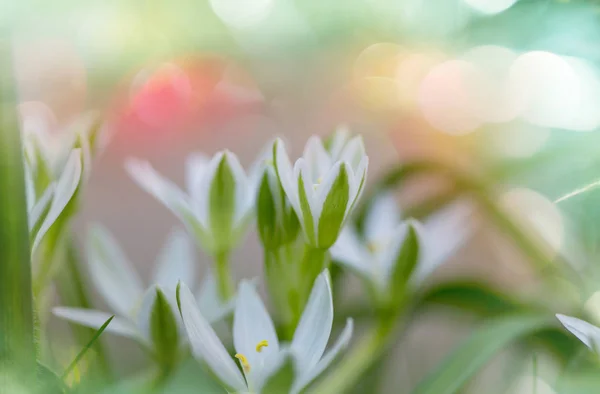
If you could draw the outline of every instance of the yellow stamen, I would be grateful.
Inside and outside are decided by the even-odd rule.
[[[261,340],[256,346],[256,351],[259,353],[261,353],[263,348],[268,347],[268,345],[269,345],[267,340]]]
[[[367,247],[370,252],[373,253],[377,252],[379,250],[380,246],[377,242],[369,242],[368,244],[367,242]]]
[[[242,366],[245,373],[251,372],[250,371],[251,367],[247,359],[243,354],[237,353],[234,357],[238,359],[240,362]]]

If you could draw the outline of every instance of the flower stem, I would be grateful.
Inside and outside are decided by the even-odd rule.
[[[219,252],[215,254],[216,277],[218,293],[222,301],[229,301],[233,296],[235,292],[235,286],[231,274],[230,270],[229,257],[229,252],[225,251],[226,252]]]
[[[0,393],[7,393],[11,390],[3,391],[14,384],[14,377],[6,368],[14,368],[11,372],[18,373],[20,382],[30,382],[36,370],[36,350],[34,334],[30,251],[22,151],[19,131],[16,119],[15,106],[12,96],[10,77],[12,72],[7,64],[11,58],[8,48],[6,41],[0,43],[0,59],[4,59],[0,67]]]
[[[344,356],[339,365],[323,380],[310,391],[311,394],[340,394],[347,391],[356,384],[356,383],[372,364],[377,361],[388,345],[397,325],[397,316],[394,312],[390,317],[389,313],[386,317],[380,317],[377,323],[373,326],[370,329],[352,349],[350,353]]]

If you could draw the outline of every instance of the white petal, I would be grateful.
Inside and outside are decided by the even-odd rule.
[[[367,174],[368,170],[369,158],[365,156],[361,161],[357,168],[351,181],[350,198],[352,203],[348,205],[346,215],[348,215],[355,205],[360,198],[365,188],[365,185],[367,181]]]
[[[36,250],[44,236],[60,215],[71,200],[78,188],[82,174],[81,149],[74,149],[70,154],[64,169],[57,182],[53,200],[47,215],[33,242],[32,253]]]
[[[56,184],[52,183],[46,189],[38,201],[35,202],[29,213],[28,221],[29,229],[32,230],[35,225],[42,217],[42,216],[46,211],[54,195],[55,188]]]
[[[345,349],[348,345],[352,336],[353,330],[353,320],[348,317],[345,327],[335,343],[331,348],[315,366],[315,367],[301,374],[294,384],[291,391],[292,394],[298,393],[303,389],[328,368],[335,359],[337,358],[341,351]]]
[[[113,315],[108,313],[96,310],[65,307],[57,307],[52,310],[54,315],[72,322],[96,329],[98,329]],[[118,335],[135,339],[139,339],[139,334],[134,324],[130,321],[122,317],[115,316],[109,325],[106,327],[105,332],[109,332]]]
[[[24,165],[25,185],[26,195],[27,209],[30,213],[36,201],[36,197],[35,186],[33,179],[32,171],[27,161],[25,161]]]
[[[198,200],[200,194],[203,192],[201,188],[201,182],[210,160],[207,156],[201,153],[193,153],[188,156],[185,163],[186,167],[185,173],[186,181],[186,186],[189,194],[192,200]]]
[[[169,209],[183,222],[187,225],[191,225],[190,221],[195,216],[191,206],[190,198],[176,185],[158,173],[148,162],[136,159],[130,158],[125,161],[125,169],[134,181],[143,189],[147,192],[152,195]]]
[[[254,388],[262,386],[266,377],[265,372],[265,365],[268,358],[276,355],[279,351],[279,345],[277,336],[274,325],[269,314],[260,298],[256,292],[253,285],[246,281],[242,281],[240,285],[234,316],[233,333],[234,345],[237,353],[243,354],[247,359],[250,366],[250,370],[246,375],[247,380],[250,387]],[[263,348],[259,353],[256,346],[262,341],[267,341],[268,346]]]
[[[337,128],[332,137],[329,149],[330,155],[334,161],[338,161],[344,148],[350,137],[350,132],[347,125],[341,125],[337,127]]]
[[[234,226],[238,225],[240,221],[242,221],[253,207],[254,201],[254,196],[250,187],[250,183],[247,176],[236,155],[226,150],[225,156],[228,164],[234,176],[235,184],[235,203]]]
[[[472,234],[474,229],[473,223],[471,219],[473,211],[473,205],[466,201],[459,201],[449,205],[431,216],[424,222],[424,243],[425,252],[423,259],[416,272],[416,280],[420,282],[424,280],[437,268],[451,257],[458,249],[464,245]]]
[[[201,313],[209,322],[213,323],[223,319],[226,316],[233,312],[235,305],[235,298],[224,303],[221,298],[218,292],[218,288],[216,280],[212,272],[208,272],[202,282],[198,293],[196,297],[199,307]]]
[[[152,311],[157,295],[156,286],[150,286],[144,293],[141,303],[137,312],[136,318],[138,329],[140,333],[143,340],[148,344],[152,344],[151,333],[151,324],[150,320]]]
[[[580,340],[589,348],[594,351],[600,350],[600,328],[585,321],[573,317],[557,314],[556,316],[567,330],[568,330]]]
[[[300,210],[298,190],[297,184],[298,182],[291,164],[290,160],[286,151],[284,143],[281,139],[277,139],[274,144],[273,148],[274,152],[274,160],[276,167],[277,173],[284,191],[298,215],[301,215]]]
[[[306,161],[309,175],[312,183],[318,183],[320,178],[324,176],[326,172],[330,169],[333,164],[331,159],[328,153],[324,147],[321,140],[318,136],[311,136],[307,142],[304,150],[303,157]]]
[[[181,229],[174,229],[170,234],[165,245],[163,247],[158,256],[156,268],[154,275],[154,282],[164,288],[169,290],[170,292],[174,292],[180,280],[184,280],[193,287],[195,273],[194,254],[194,246],[192,241],[189,237],[186,232]]]
[[[393,233],[401,222],[400,210],[393,194],[388,192],[378,196],[373,202],[369,209],[365,219],[364,228],[364,232],[367,242],[375,244],[385,243],[389,240]]]
[[[370,277],[372,272],[373,262],[373,258],[360,239],[357,233],[351,224],[347,224],[341,231],[335,244],[329,250],[333,260],[338,262],[347,268],[356,272],[363,277]]]
[[[186,331],[189,339],[193,354],[197,358],[206,362],[216,376],[225,384],[235,391],[247,391],[247,386],[243,377],[240,371],[214,331],[206,319],[200,313],[193,296],[188,287],[182,283],[180,289],[179,296],[181,313]]]
[[[298,362],[298,366],[299,370],[305,370],[312,369],[320,359],[326,347],[331,331],[333,320],[333,305],[330,281],[328,271],[324,270],[316,279],[308,301],[297,328],[292,341],[291,348]]]
[[[349,163],[353,169],[357,169],[359,165],[362,160],[366,155],[364,144],[362,137],[363,136],[357,135],[347,142],[347,143],[340,154],[339,160]]]
[[[304,190],[306,197],[313,219],[315,226],[315,235],[317,230],[316,226],[317,222],[315,214],[317,211],[321,212],[317,208],[315,188],[315,184],[311,183],[309,171],[305,158],[301,158],[296,161],[294,168],[294,180],[296,184],[296,190],[300,193],[298,182],[301,175],[302,177],[304,188]],[[300,205],[298,205],[299,211],[296,212],[299,218],[303,218],[304,220]]]
[[[143,292],[142,282],[116,241],[108,231],[99,225],[96,225],[90,229],[87,242],[87,254],[91,277],[96,287],[113,310],[124,316],[131,316]]]

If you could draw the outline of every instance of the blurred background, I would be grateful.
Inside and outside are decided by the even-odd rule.
[[[369,184],[373,184],[390,169],[406,163],[432,162],[488,182],[494,198],[536,242],[549,262],[559,258],[580,271],[594,261],[598,218],[594,181],[600,180],[600,140],[595,132],[600,125],[600,2],[593,0],[277,0],[68,1],[5,2],[0,24],[13,38],[15,80],[23,129],[43,129],[59,136],[85,121],[89,111],[100,111],[112,140],[95,164],[76,227],[82,244],[89,224],[98,221],[115,233],[132,261],[147,278],[158,251],[177,219],[130,180],[122,167],[125,157],[147,158],[160,172],[183,184],[185,155],[196,150],[211,154],[225,147],[238,154],[244,164],[250,165],[268,141],[279,134],[291,142],[293,152],[298,155],[310,134],[326,135],[341,123],[364,135],[370,160]],[[470,280],[498,287],[514,298],[543,300],[559,313],[586,304],[594,311],[594,294],[600,286],[591,273],[584,286],[544,280],[545,269],[537,269],[510,238],[480,212],[474,237],[431,280]],[[385,382],[397,392],[409,389],[468,332],[473,317],[442,306],[424,310],[399,341],[393,363],[388,364]],[[460,187],[442,175],[423,174],[401,184],[397,195],[403,211],[413,213],[460,193]],[[238,278],[262,275],[262,254],[255,232],[251,234],[232,260]],[[114,359],[125,371],[136,370],[142,362],[134,344],[111,338],[114,347],[132,348]],[[504,369],[491,366],[466,392],[483,393],[491,382],[502,382]],[[540,377],[552,378],[554,363],[540,365]],[[355,294],[359,286],[350,279],[344,291]],[[209,259],[199,250],[199,267],[208,267]],[[570,192],[591,185],[586,192],[569,197]]]

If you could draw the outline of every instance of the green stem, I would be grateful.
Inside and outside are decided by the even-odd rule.
[[[235,292],[235,287],[233,279],[231,275],[230,269],[229,258],[229,254],[226,250],[225,252],[219,252],[215,254],[215,271],[217,283],[217,287],[219,295],[222,301],[228,301],[234,296]]]
[[[65,265],[57,277],[57,291],[63,305],[87,309],[93,308],[92,304],[85,289],[85,284],[81,270],[81,261],[76,244],[72,236],[70,236],[62,242],[64,257]],[[95,358],[97,362],[99,377],[106,379],[110,379],[111,373],[106,349],[101,339],[94,342]],[[95,336],[96,330],[78,325],[70,322],[70,328],[74,335],[79,346],[82,347],[88,343],[90,337]],[[98,371],[94,367],[91,371]]]
[[[14,378],[8,368],[19,375],[19,382],[32,382],[36,368],[36,350],[34,333],[30,251],[22,151],[20,132],[17,125],[15,104],[12,98],[12,85],[10,79],[12,71],[7,65],[11,60],[7,42],[3,40],[0,44],[0,59],[4,59],[0,69],[0,393],[10,393],[14,383]]]
[[[395,331],[398,320],[395,313],[391,314],[385,314],[389,317],[381,317],[378,321],[361,339],[359,343],[354,346],[349,354],[345,355],[336,369],[310,391],[311,394],[332,393],[340,394],[347,391],[356,384],[356,383],[374,362],[375,363],[386,349]]]

